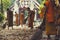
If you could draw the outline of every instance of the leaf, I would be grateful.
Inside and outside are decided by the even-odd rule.
[[[4,11],[5,10],[11,6],[15,0],[2,0],[3,6]],[[0,3],[1,5],[1,0]]]

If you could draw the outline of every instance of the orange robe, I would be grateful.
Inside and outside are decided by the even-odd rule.
[[[19,25],[18,20],[18,14],[16,13],[15,17],[16,15],[16,25]]]
[[[56,28],[54,24],[54,9],[50,1],[46,1],[45,6],[46,4],[47,9],[46,16],[46,34],[48,35],[52,35],[56,34]],[[52,24],[52,25],[51,26],[51,24]]]
[[[46,1],[45,6],[46,4],[47,10],[46,14],[47,22],[54,22],[54,9],[51,3],[52,2]]]
[[[24,19],[24,13],[20,13],[20,24],[23,25]]]

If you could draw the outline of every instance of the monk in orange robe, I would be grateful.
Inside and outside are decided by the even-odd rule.
[[[52,2],[51,4],[51,0],[47,0],[45,3],[46,8],[47,6],[46,17],[46,26],[45,24],[46,28],[46,34],[48,35],[52,35],[56,34],[56,28],[54,24],[55,19],[54,18],[54,8]]]
[[[29,14],[28,23],[29,21],[28,26],[32,28],[33,28],[34,17],[35,13],[34,11],[29,11]]]
[[[15,11],[16,15],[15,13],[16,19],[16,24],[18,27],[19,24],[18,19],[18,15]]]
[[[33,29],[33,25],[34,19],[35,11],[30,10],[29,6],[27,9],[28,11],[28,27],[31,27],[29,28]]]
[[[23,26],[24,18],[24,13],[22,11],[20,14],[20,25]]]

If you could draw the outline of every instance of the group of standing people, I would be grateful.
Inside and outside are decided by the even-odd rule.
[[[35,11],[32,10],[30,10],[30,8],[28,7],[27,8],[24,7],[24,8],[21,8],[19,9],[19,14],[16,13],[16,24],[19,25],[23,26],[25,24],[24,21],[28,21],[28,27],[30,27],[33,28],[34,16],[35,15]],[[25,14],[25,9],[28,13]],[[27,17],[26,20],[25,20],[25,16],[27,15]],[[19,17],[19,21],[18,21],[18,17]],[[28,15],[27,14],[28,14]]]

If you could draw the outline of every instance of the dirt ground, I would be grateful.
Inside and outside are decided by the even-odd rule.
[[[26,30],[19,29],[15,29],[11,30],[13,29],[7,30],[9,29],[3,29],[5,30],[1,30],[0,33],[0,40],[29,40],[35,32],[36,30],[37,29],[32,30],[34,29]]]

